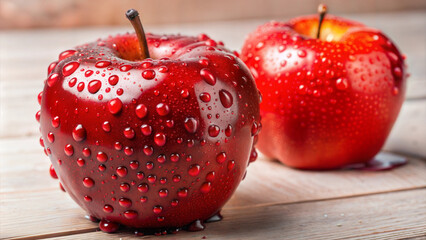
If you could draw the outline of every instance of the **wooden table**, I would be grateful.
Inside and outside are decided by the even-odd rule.
[[[401,13],[348,16],[382,30],[392,37],[406,55],[411,75],[408,87],[407,99],[385,149],[410,158],[408,165],[389,171],[377,172],[355,171],[330,171],[320,172],[295,170],[261,157],[249,167],[247,177],[241,184],[232,198],[225,206],[222,212],[224,220],[207,224],[207,230],[200,232],[185,232],[160,238],[165,239],[339,239],[346,238],[363,239],[403,239],[407,238],[426,239],[426,78],[426,31],[425,12],[403,12]],[[78,44],[94,40],[101,36],[131,30],[129,26],[118,28],[96,28],[65,30],[0,31],[0,235],[1,239],[32,239],[47,238],[70,239],[141,239],[129,233],[106,234],[98,231],[97,224],[84,219],[85,214],[67,195],[59,190],[57,181],[52,180],[47,172],[50,162],[44,155],[38,142],[39,134],[34,115],[38,108],[36,97],[42,86],[48,64],[62,51]],[[158,26],[145,26],[153,32],[179,32],[187,34],[207,33],[216,39],[222,39],[231,49],[238,49],[247,33],[266,20],[246,20],[240,21]],[[152,235],[141,238],[154,238]]]

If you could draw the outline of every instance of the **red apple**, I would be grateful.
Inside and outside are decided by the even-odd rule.
[[[404,99],[407,75],[403,57],[392,41],[380,31],[343,18],[327,15],[319,26],[319,16],[312,15],[293,19],[288,22],[270,22],[261,26],[247,37],[240,56],[250,69],[262,94],[261,112],[263,129],[259,137],[258,148],[268,157],[277,159],[289,166],[304,169],[330,169],[368,161],[376,155],[383,145],[396,119]],[[320,36],[316,37],[320,25]]]
[[[119,224],[136,228],[175,229],[194,223],[193,227],[202,228],[202,222],[217,214],[235,190],[245,174],[249,161],[253,161],[255,156],[254,143],[259,127],[259,95],[254,80],[244,63],[219,43],[202,34],[197,37],[147,34],[145,43],[143,30],[136,28],[137,34],[124,34],[83,45],[61,53],[58,61],[51,65],[43,92],[39,96],[41,103],[41,111],[37,113],[40,123],[43,145],[58,177],[67,192],[87,213],[100,220],[101,229],[108,232],[116,230]],[[129,12],[133,24],[138,19],[135,12]]]

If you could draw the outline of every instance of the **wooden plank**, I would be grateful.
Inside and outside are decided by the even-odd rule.
[[[0,193],[0,227],[1,231],[0,238],[5,239],[17,238],[47,234],[60,234],[63,232],[83,232],[89,229],[93,230],[97,227],[84,217],[84,212],[65,194],[61,194],[59,188],[53,195],[51,191],[40,191],[18,192],[7,194]],[[27,178],[27,184],[32,184],[32,179]]]
[[[405,192],[399,192],[352,198],[295,204],[283,204],[255,207],[228,208],[223,210],[224,219],[219,222],[207,224],[206,230],[199,232],[181,232],[176,235],[170,235],[162,236],[161,239],[276,239],[402,239],[419,237],[424,239],[426,235],[426,189]],[[59,237],[55,239],[139,239],[154,239],[154,236],[137,237],[127,232],[112,234],[107,234],[100,232],[89,233]]]

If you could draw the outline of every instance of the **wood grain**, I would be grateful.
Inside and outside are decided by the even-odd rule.
[[[161,239],[199,239],[203,238],[210,239],[397,239],[426,236],[426,189],[405,192],[400,192],[344,199],[295,204],[280,204],[263,207],[237,208],[223,209],[224,219],[219,222],[207,224],[206,230],[197,233],[183,232],[173,235],[162,236]],[[130,233],[108,234],[100,232],[89,233],[60,237],[55,239],[130,239],[154,239],[154,236],[136,237]]]

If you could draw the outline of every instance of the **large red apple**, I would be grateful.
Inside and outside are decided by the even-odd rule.
[[[72,198],[89,214],[101,220],[101,229],[114,232],[119,224],[136,228],[175,229],[192,223],[199,227],[201,222],[217,214],[235,190],[245,174],[249,161],[253,161],[255,156],[254,141],[259,129],[259,95],[254,81],[245,64],[220,44],[203,34],[197,37],[147,34],[147,50],[142,39],[136,36],[142,33],[139,28],[138,34],[124,34],[83,45],[61,53],[58,61],[51,65],[44,90],[39,96],[42,110],[36,114],[40,122],[43,146],[50,159],[62,185]],[[151,58],[143,59],[148,53]],[[135,11],[129,15],[134,17]]]
[[[397,117],[404,98],[407,75],[403,57],[391,40],[378,30],[367,27],[360,23],[329,15],[323,20],[318,39],[319,17],[312,15],[293,19],[288,22],[270,22],[261,26],[247,38],[242,49],[241,57],[250,69],[262,94],[261,112],[263,129],[259,137],[258,147],[266,156],[277,159],[291,167],[306,169],[328,169],[341,167],[349,164],[365,162],[373,158],[382,147]]]

